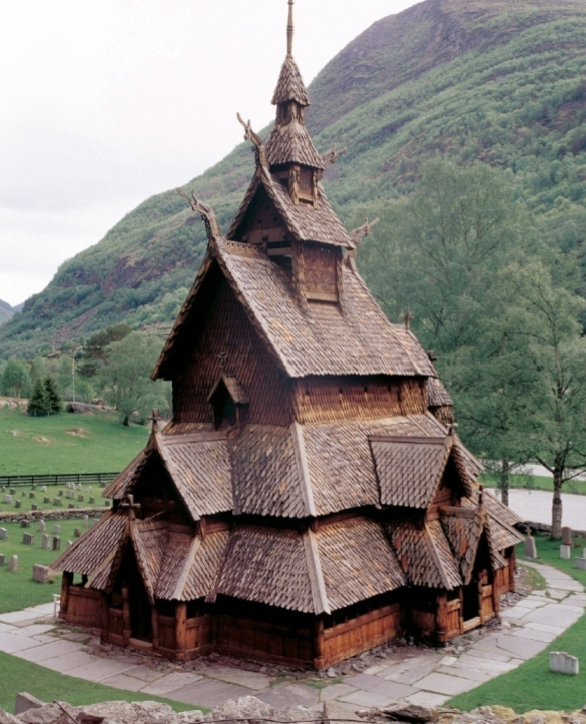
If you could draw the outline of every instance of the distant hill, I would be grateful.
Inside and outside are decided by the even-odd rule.
[[[328,150],[335,142],[350,149],[337,165],[330,168],[324,180],[331,201],[345,223],[359,225],[369,203],[408,193],[414,188],[422,161],[438,153],[461,164],[479,160],[505,169],[537,219],[551,229],[551,238],[566,247],[583,249],[586,233],[586,0],[427,0],[401,13],[381,20],[355,39],[324,68],[309,89],[313,104],[308,113],[308,124],[320,151]],[[34,352],[45,342],[55,343],[69,337],[80,338],[100,328],[124,320],[136,327],[169,323],[190,286],[205,249],[204,226],[173,190],[150,198],[126,216],[99,243],[64,263],[46,289],[26,302],[22,313],[0,328],[0,348],[3,353]],[[247,143],[241,145],[214,167],[184,186],[212,204],[225,231],[250,178],[254,163]]]
[[[8,321],[14,314],[15,310],[7,303],[0,299],[0,325]]]

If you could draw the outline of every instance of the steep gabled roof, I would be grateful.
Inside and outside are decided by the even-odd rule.
[[[411,438],[402,436],[378,436],[370,440],[381,490],[381,501],[383,505],[425,509],[429,507],[443,475],[452,447],[452,436]]]
[[[288,54],[281,68],[278,82],[271,101],[273,105],[290,101],[295,101],[305,107],[310,105],[310,100],[301,73],[297,64],[292,55]]]
[[[472,517],[463,517],[454,512],[441,515],[441,524],[460,565],[460,571],[465,585],[470,582],[473,571],[480,540],[486,525],[486,518],[483,507],[479,505],[474,512]]]
[[[286,124],[276,124],[272,130],[266,145],[266,150],[268,162],[271,167],[293,163],[324,170],[325,165],[321,156],[316,149],[308,130],[304,124],[297,121],[292,121]]]
[[[453,401],[442,383],[438,378],[430,378],[427,383],[428,405],[430,408],[443,407],[453,407]]]
[[[164,552],[167,546],[169,535],[168,525],[164,521],[156,520],[139,521],[137,520],[131,521],[130,526],[131,537],[139,570],[151,603],[154,604],[157,582],[161,568]]]

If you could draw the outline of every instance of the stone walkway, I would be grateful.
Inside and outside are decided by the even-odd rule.
[[[340,679],[285,680],[264,674],[224,666],[210,665],[192,672],[181,671],[179,667],[165,662],[147,663],[138,656],[118,650],[115,656],[98,656],[88,651],[87,635],[54,625],[52,604],[0,615],[0,650],[57,672],[130,691],[139,691],[195,705],[214,707],[228,700],[251,694],[277,708],[300,704],[311,708],[320,706],[320,702],[335,699],[350,709],[387,705],[398,699],[429,705],[441,705],[452,696],[469,690],[501,674],[511,671],[546,648],[552,641],[583,615],[586,604],[586,595],[582,586],[568,575],[550,567],[536,564],[527,564],[538,570],[548,584],[544,591],[535,591],[515,605],[502,611],[503,628],[486,633],[469,635],[471,645],[451,647],[452,654],[429,648],[406,647],[379,658],[377,664],[358,674]]]

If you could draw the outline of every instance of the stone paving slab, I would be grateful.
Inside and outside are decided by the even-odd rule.
[[[369,691],[359,690],[352,694],[342,697],[341,701],[364,707],[382,707],[387,706],[394,700],[388,697],[382,696],[378,694],[374,694]]]
[[[216,667],[213,671],[212,677],[216,679],[248,688],[254,690],[263,690],[270,686],[273,680],[272,678],[261,673],[253,672],[227,667]]]
[[[471,680],[479,683],[483,683],[494,678],[494,673],[480,668],[472,669],[470,667],[460,666],[454,666],[450,667],[440,667],[436,669],[437,673],[442,673],[448,675],[455,676]]]
[[[390,697],[391,701],[402,699],[417,692],[419,687],[412,687],[405,684],[393,682],[394,681],[386,681],[369,690],[369,693],[386,697]]]
[[[435,707],[443,705],[450,697],[448,696],[425,691],[420,691],[406,698],[411,703],[418,704],[422,706]]]
[[[286,685],[278,685],[255,694],[258,698],[276,708],[285,708],[289,706],[302,705],[307,707],[311,707],[318,703],[320,693],[320,689],[302,684],[294,684]],[[250,694],[250,690],[246,693]]]
[[[423,690],[445,695],[452,696],[462,693],[476,687],[478,682],[473,681],[459,677],[438,673],[432,673],[418,682],[418,687]]]
[[[106,659],[99,659],[99,660],[80,666],[69,672],[69,675],[79,678],[97,683],[101,683],[105,679],[118,675],[130,668],[128,664]]]
[[[0,651],[10,654],[14,654],[41,645],[39,642],[29,638],[17,636],[10,633],[0,633]]]
[[[423,661],[417,665],[395,670],[395,666],[380,674],[386,679],[401,684],[412,684],[431,672],[437,668],[438,663],[434,662],[427,662]]]
[[[177,701],[197,706],[200,705],[212,708],[217,706],[223,703],[229,699],[237,699],[241,697],[250,695],[250,690],[245,688],[228,684],[210,679],[204,679],[196,683],[173,690],[171,698]]]
[[[321,690],[320,697],[320,701],[324,702],[344,696],[357,691],[355,688],[347,684],[335,684],[325,688]]]
[[[124,673],[122,674],[118,674],[110,678],[104,679],[100,682],[102,685],[109,686],[128,691],[138,691],[147,685],[147,683],[136,678],[130,677]]]
[[[67,673],[101,660],[97,657],[93,656],[82,651],[72,654],[64,654],[60,656],[43,661],[42,666],[59,673]]]
[[[546,643],[552,643],[559,635],[558,633],[554,633],[536,630],[526,626],[512,632],[513,636],[530,639]]]
[[[81,645],[75,642],[54,640],[51,643],[41,644],[29,650],[19,653],[19,657],[34,663],[40,663],[45,660],[57,657],[66,654],[76,653],[81,651]]]
[[[344,678],[346,683],[356,688],[368,691],[381,683],[380,677],[374,676],[367,674],[358,674],[353,676]]]
[[[179,672],[173,672],[173,673],[165,675],[155,681],[144,688],[142,692],[160,696],[165,696],[170,692],[196,683],[204,678],[195,674]],[[125,674],[130,676],[135,667],[126,670]],[[136,677],[136,672],[131,675]]]
[[[509,662],[511,658],[510,656],[506,656],[504,653],[492,653],[476,649],[469,649],[459,660],[461,661],[464,657],[469,656],[476,658],[482,659],[486,661]],[[476,661],[469,661],[470,665],[476,665]]]
[[[141,665],[138,665],[125,671],[125,676],[130,676],[141,680],[146,683],[150,683],[163,678],[165,676],[164,672],[151,669]]]
[[[35,637],[41,634],[44,634],[55,629],[54,625],[42,624],[33,624],[20,628],[14,628],[12,632],[16,635]]]

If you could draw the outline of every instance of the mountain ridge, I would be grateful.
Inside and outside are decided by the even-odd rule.
[[[370,204],[411,192],[418,178],[420,162],[439,153],[463,164],[477,159],[504,168],[516,181],[520,196],[544,223],[549,223],[558,242],[581,246],[586,238],[586,217],[581,206],[586,193],[586,0],[495,0],[428,0],[373,24],[330,61],[309,88],[311,103],[306,120],[320,153],[337,143],[350,149],[325,175],[324,184],[333,206],[347,226],[362,223]],[[171,321],[192,282],[207,244],[203,227],[173,190],[152,196],[128,214],[98,243],[63,264],[47,288],[27,301],[21,314],[1,328],[0,337],[3,352],[32,354],[43,343],[57,344],[68,337],[78,338],[124,319],[136,327],[147,327]],[[240,144],[226,158],[184,186],[212,205],[225,232],[255,168],[248,144]]]

